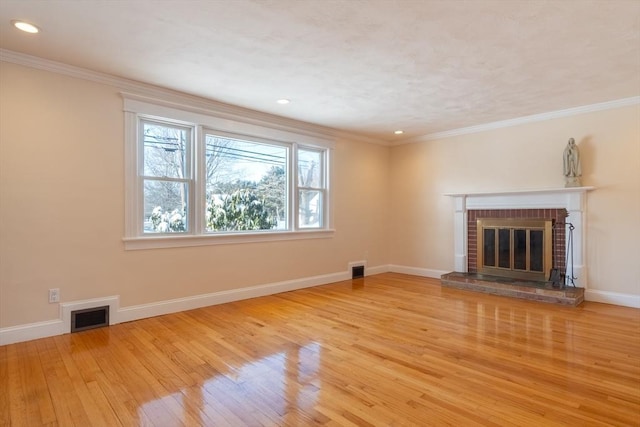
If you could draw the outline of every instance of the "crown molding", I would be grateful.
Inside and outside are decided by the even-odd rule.
[[[388,142],[363,135],[344,131],[324,126],[301,121],[245,108],[193,95],[146,83],[91,70],[6,49],[0,49],[0,61],[24,66],[68,76],[114,87],[122,91],[184,105],[189,105],[200,110],[214,111],[219,116],[281,130],[295,131],[301,134],[324,139],[340,139],[389,146]]]
[[[640,96],[635,96],[627,98],[560,110],[489,123],[428,134],[396,142],[394,145],[399,145],[423,142],[463,135],[476,133],[530,123],[565,117],[618,108],[640,104]]]

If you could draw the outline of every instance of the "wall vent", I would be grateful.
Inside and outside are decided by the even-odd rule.
[[[71,312],[71,332],[77,332],[101,327],[109,325],[109,306],[102,306],[99,307],[77,310]]]
[[[362,278],[365,276],[364,272],[364,268],[366,268],[362,265],[358,266],[352,266],[352,279]]]

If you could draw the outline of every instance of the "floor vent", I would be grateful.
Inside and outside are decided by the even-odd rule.
[[[71,314],[71,332],[77,332],[101,327],[108,326],[109,322],[109,306],[101,306],[103,307],[98,307],[72,311]]]
[[[364,266],[352,266],[352,279],[363,278],[364,276]]]

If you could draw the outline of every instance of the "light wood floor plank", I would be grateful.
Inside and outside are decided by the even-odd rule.
[[[391,273],[137,321],[89,331],[0,347],[0,426],[296,426],[610,426],[640,426],[640,310],[587,302],[577,308],[558,306],[443,288],[437,280]]]

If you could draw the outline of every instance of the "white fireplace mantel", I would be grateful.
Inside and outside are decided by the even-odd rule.
[[[573,234],[573,268],[576,286],[587,288],[586,270],[584,260],[586,238],[585,234],[586,202],[587,192],[594,189],[594,187],[571,187],[567,188],[545,189],[514,191],[463,193],[450,193],[445,195],[454,198],[454,259],[455,271],[462,272],[468,271],[467,256],[468,252],[467,241],[467,211],[484,209],[566,209],[569,214],[567,221],[575,227]]]

